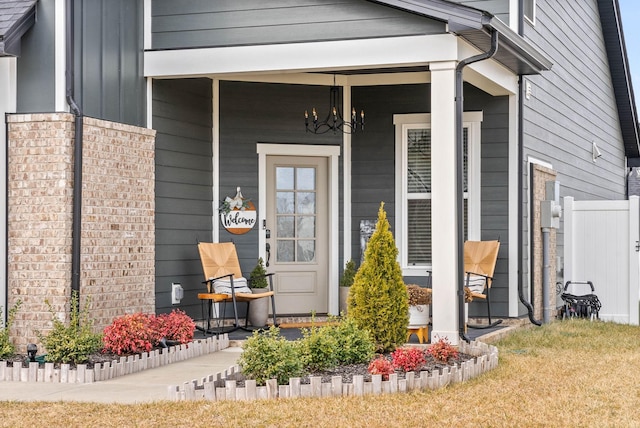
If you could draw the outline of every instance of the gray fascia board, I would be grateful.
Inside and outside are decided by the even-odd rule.
[[[367,0],[372,2],[429,17],[449,23],[449,25],[459,29],[481,29],[489,21],[490,17],[487,13],[481,10],[441,0]]]
[[[514,54],[521,60],[529,64],[540,71],[549,71],[554,64],[526,40],[515,32],[498,18],[493,17],[488,25],[499,32],[500,43],[509,46]]]
[[[18,19],[4,34],[0,35],[0,56],[19,56],[20,52],[20,39],[32,25],[34,25],[36,21],[36,12],[35,1],[33,6]]]
[[[429,17],[447,22],[450,31],[464,37],[464,32],[482,32],[489,41],[491,28],[499,32],[500,45],[520,62],[524,64],[528,74],[535,74],[551,69],[552,63],[529,43],[500,20],[486,11],[442,0],[368,0],[376,3]]]

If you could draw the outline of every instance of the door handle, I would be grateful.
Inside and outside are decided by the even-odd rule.
[[[265,265],[267,267],[269,267],[270,257],[270,250],[271,248],[270,243],[266,243],[266,253],[267,257]]]

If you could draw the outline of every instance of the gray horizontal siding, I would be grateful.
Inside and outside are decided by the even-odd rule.
[[[524,156],[530,156],[550,163],[557,172],[561,196],[572,196],[578,200],[611,199],[625,199],[625,153],[604,38],[602,32],[597,0],[590,0],[579,2],[560,2],[545,0],[537,0],[536,25],[525,25],[525,37],[554,63],[553,68],[539,76],[528,77],[533,89],[533,96],[524,102]],[[561,226],[557,234],[557,254],[564,258],[564,223],[561,218]],[[596,142],[602,154],[595,164],[592,160],[592,142]],[[530,206],[524,210],[527,225]],[[528,173],[524,183],[528,190]]]
[[[180,282],[185,290],[185,297],[179,306],[192,317],[201,318],[201,313],[197,293],[201,289],[202,269],[197,248],[197,241],[211,241],[212,203],[212,133],[211,81],[207,79],[185,79],[181,80],[153,80],[153,126],[157,131],[156,148],[156,305],[158,312],[166,312],[172,309],[170,295],[172,282]]]
[[[328,87],[312,86],[222,81],[220,85],[220,197],[235,196],[236,187],[240,185],[244,197],[250,199],[257,207],[261,197],[258,193],[258,158],[256,150],[256,143],[314,144],[340,145],[342,141],[342,136],[329,133],[322,135],[315,135],[305,132],[303,112],[315,106],[321,115],[326,112],[327,107]],[[242,269],[247,273],[254,267],[258,256],[258,227],[243,235],[231,235],[224,228],[220,229],[220,241],[235,241]],[[258,213],[259,220],[265,217],[262,213]]]
[[[360,219],[376,220],[380,202],[384,201],[388,219],[393,228],[395,220],[395,138],[392,114],[430,112],[430,96],[429,85],[357,87],[353,89],[353,102],[367,112],[367,127],[365,133],[352,136],[352,145],[352,255],[358,261],[360,257],[359,230]],[[470,85],[465,85],[465,111],[482,111],[484,119],[482,124],[481,177],[482,206],[481,211],[482,239],[501,239],[502,246],[496,271],[492,301],[492,314],[498,316],[508,316],[508,213],[509,206],[508,193],[508,97],[493,97]],[[486,305],[473,303],[470,308],[470,315],[486,316]],[[414,282],[423,283],[425,279],[406,278]]]
[[[200,0],[187,2],[177,2],[169,0],[154,0],[152,6],[152,44],[154,49],[163,49],[282,43],[423,34],[437,34],[445,31],[444,23],[368,2],[363,0],[341,1],[322,0],[308,1],[272,1],[266,2],[258,0],[231,1]]]

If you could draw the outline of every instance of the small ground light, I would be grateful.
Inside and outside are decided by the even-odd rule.
[[[29,361],[34,362],[36,361],[37,347],[37,345],[32,343],[27,345],[27,352],[29,360]]]

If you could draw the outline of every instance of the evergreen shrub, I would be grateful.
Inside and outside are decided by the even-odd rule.
[[[363,262],[356,274],[349,294],[348,305],[348,316],[353,318],[360,329],[369,330],[378,352],[389,352],[406,341],[408,322],[408,297],[406,288],[403,280],[401,268],[397,260],[398,252],[382,202],[379,209],[376,227],[367,245]]]

